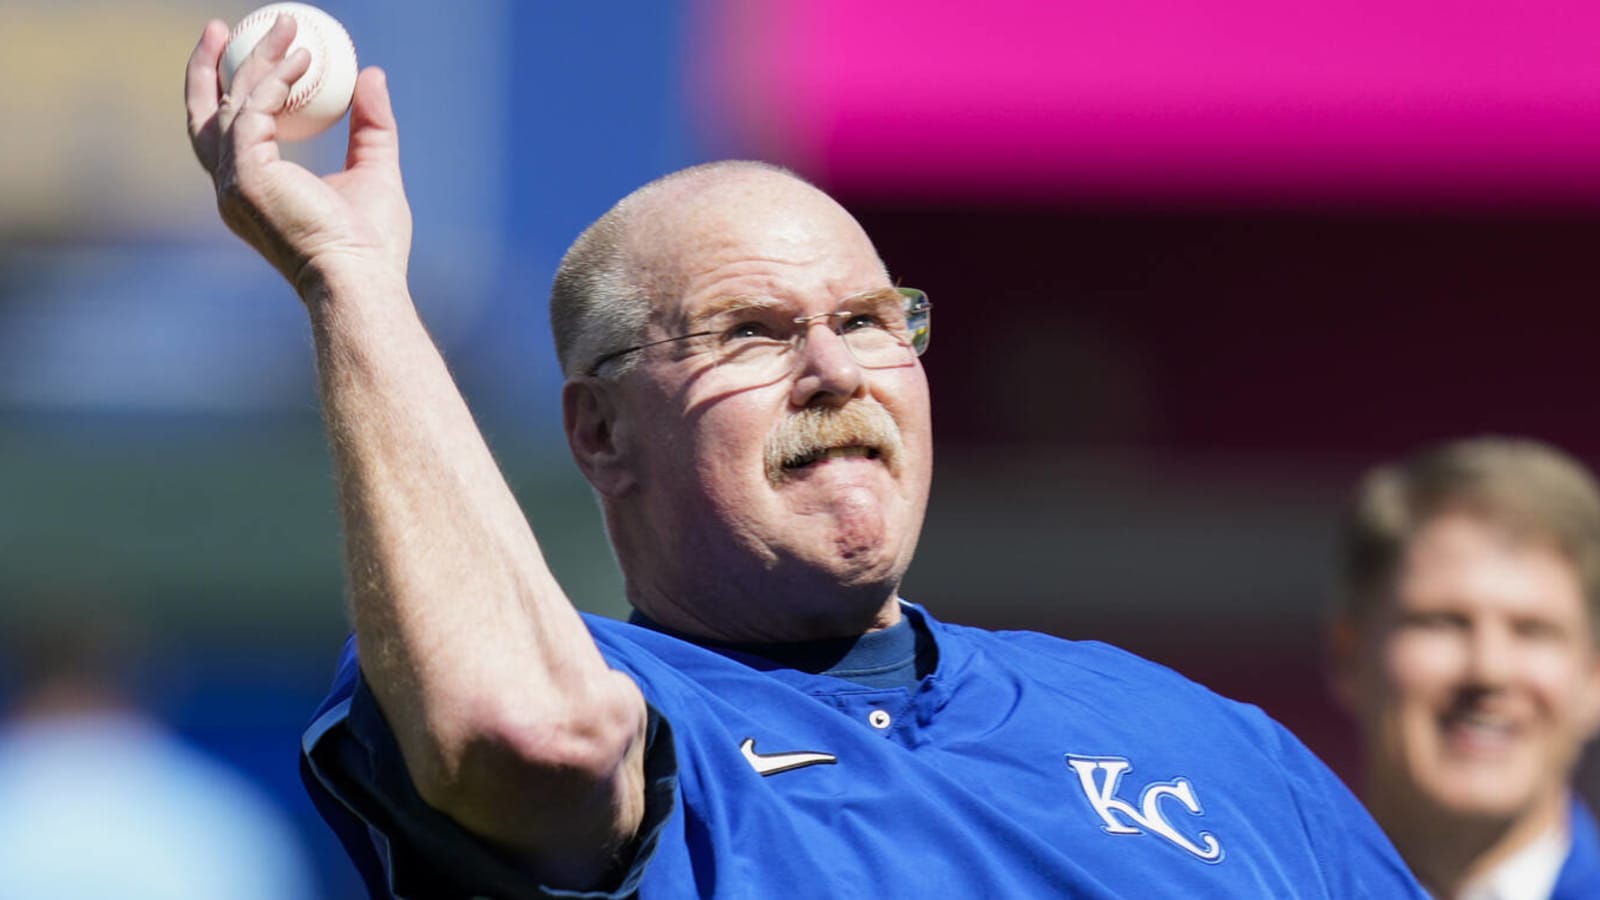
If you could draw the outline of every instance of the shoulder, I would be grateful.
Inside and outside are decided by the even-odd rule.
[[[1207,716],[1221,711],[1258,724],[1271,721],[1258,708],[1222,696],[1169,667],[1102,641],[1068,639],[1033,631],[1015,630],[992,630],[940,622],[928,618],[942,652],[949,648],[950,656],[966,677],[985,678],[1006,677],[1006,673],[1077,696],[1117,702],[1179,706],[1204,710]]]
[[[597,647],[610,665],[638,679],[648,679],[668,672],[715,664],[722,659],[720,655],[674,636],[624,621],[591,613],[583,613],[582,617]]]
[[[1421,896],[1386,838],[1341,780],[1289,731],[1257,707],[1222,696],[1166,666],[1102,642],[1069,640],[1027,631],[993,631],[936,622],[929,617],[929,626],[954,665],[956,699],[946,713],[963,711],[980,721],[985,709],[1017,710],[1029,729],[1043,731],[1048,747],[1064,755],[1088,806],[1116,834],[1135,828],[1163,833],[1183,822],[1190,841],[1211,832],[1237,861],[1269,854],[1283,866],[1302,865],[1335,897]],[[1197,820],[1188,824],[1184,810]]]
[[[1097,755],[1124,755],[1123,746],[1182,771],[1206,771],[1263,788],[1274,784],[1308,814],[1326,802],[1353,814],[1346,786],[1288,729],[1255,705],[1228,698],[1166,666],[1104,642],[1069,640],[1029,631],[992,631],[931,621],[943,649],[948,643],[960,668],[956,690],[979,694],[993,702],[1000,693],[1016,696],[1057,718],[1071,719],[1075,732],[1092,741]]]
[[[1188,682],[1188,680],[1171,669],[1116,646],[1095,640],[1075,640],[1029,630],[991,630],[930,620],[930,627],[937,628],[940,637],[962,641],[975,648],[1009,655],[1022,654],[1034,663],[1044,661],[1079,672],[1109,674],[1147,679]]]
[[[1600,891],[1600,832],[1591,809],[1582,799],[1573,796],[1569,820],[1572,845],[1559,873],[1557,882],[1551,894],[1552,900],[1576,900],[1597,895]]]

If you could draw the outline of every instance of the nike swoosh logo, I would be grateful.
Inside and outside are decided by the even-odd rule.
[[[837,763],[837,757],[832,754],[809,751],[784,752],[767,754],[758,754],[755,750],[755,739],[747,736],[740,745],[741,753],[757,773],[763,776],[771,775],[813,765],[831,765]]]

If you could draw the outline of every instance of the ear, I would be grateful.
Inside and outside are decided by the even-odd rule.
[[[1324,651],[1326,659],[1325,674],[1329,694],[1342,710],[1353,717],[1358,715],[1360,695],[1360,659],[1362,635],[1360,623],[1348,613],[1338,613],[1327,628]]]
[[[570,449],[577,465],[591,485],[604,496],[617,496],[635,487],[636,479],[630,467],[631,459],[627,425],[623,419],[613,383],[593,378],[569,380],[564,386],[562,394],[564,426]]]

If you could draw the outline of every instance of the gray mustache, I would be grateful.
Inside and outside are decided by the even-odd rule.
[[[880,404],[864,402],[853,402],[841,407],[808,407],[782,421],[769,437],[766,446],[766,473],[771,483],[779,483],[787,477],[787,465],[832,448],[844,446],[863,446],[875,449],[892,474],[898,474],[903,456],[903,444],[897,424]]]

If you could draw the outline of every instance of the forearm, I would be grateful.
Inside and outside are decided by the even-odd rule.
[[[185,97],[191,147],[212,180],[223,221],[297,287],[311,314],[322,393],[340,498],[350,585],[364,671],[422,797],[472,830],[517,853],[535,868],[575,884],[599,873],[617,847],[631,839],[642,816],[645,706],[636,684],[608,668],[541,558],[537,544],[410,301],[404,278],[412,224],[400,174],[398,129],[382,71],[370,67],[357,77],[344,170],[321,178],[280,155],[276,120],[311,61],[307,52],[288,53],[298,27],[294,16],[282,15],[234,73],[230,94],[221,93],[218,67],[229,30],[220,20],[208,22],[186,68]]]
[[[354,618],[366,674],[425,798],[486,836],[549,861],[550,850],[571,840],[573,854],[608,853],[636,827],[643,800],[639,753],[644,705],[631,681],[609,669],[544,562],[535,538],[399,279],[319,279],[305,293],[313,324],[322,396],[338,486]],[[525,790],[593,808],[594,832],[579,842],[571,827],[585,818],[569,805],[560,824],[541,819]]]

